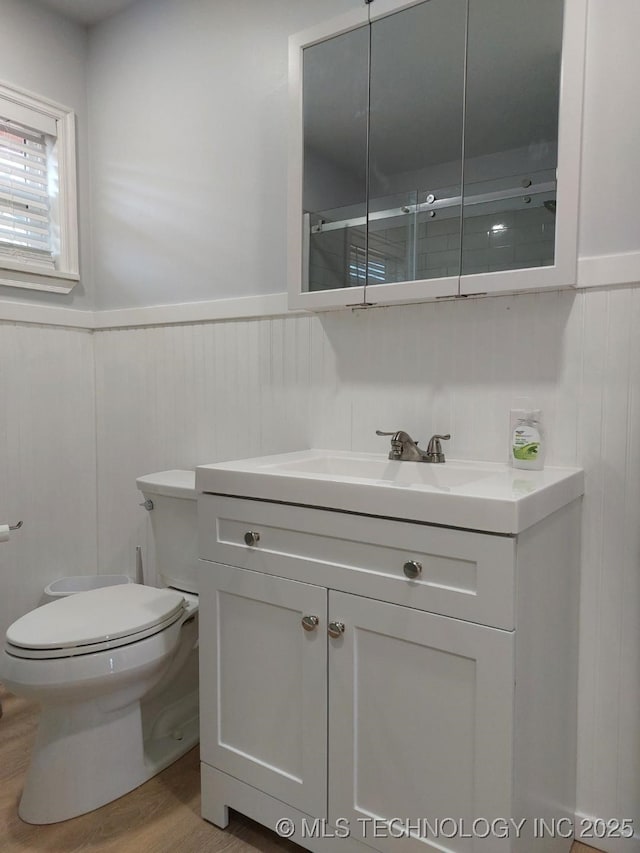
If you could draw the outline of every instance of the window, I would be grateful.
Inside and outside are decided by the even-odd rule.
[[[381,253],[370,249],[368,255],[368,267],[364,247],[352,244],[350,248],[349,271],[350,286],[356,286],[362,284],[366,279],[375,283],[384,283],[386,280],[386,257]]]
[[[0,284],[27,288],[68,293],[79,278],[78,263],[75,140],[75,116],[71,110],[29,94],[0,84]]]

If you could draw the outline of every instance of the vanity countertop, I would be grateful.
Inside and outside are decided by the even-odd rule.
[[[449,460],[442,464],[390,461],[386,455],[315,449],[199,466],[196,471],[196,491],[295,504],[503,534],[518,534],[582,495],[584,491],[584,473],[580,468],[548,467],[541,471],[515,469],[501,463]]]
[[[198,466],[196,473],[196,491],[309,506],[483,531],[491,533],[517,534],[579,497],[584,493],[584,473],[581,468],[546,468],[542,471],[524,471],[500,463],[453,460],[440,464],[390,461],[385,455],[332,450],[304,450],[295,452]]]

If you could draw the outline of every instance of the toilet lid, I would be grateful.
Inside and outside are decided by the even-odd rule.
[[[134,584],[128,584],[102,588],[80,593],[49,603],[26,614],[11,625],[7,632],[7,642],[17,648],[42,650],[74,648],[127,638],[144,632],[148,635],[154,627],[172,624],[186,608],[185,598],[179,593],[168,589],[160,589]]]

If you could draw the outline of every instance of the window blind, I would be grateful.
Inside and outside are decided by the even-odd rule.
[[[53,269],[49,188],[47,138],[45,134],[0,118],[0,256],[11,259]]]
[[[350,286],[360,285],[366,280],[374,284],[386,282],[387,268],[387,260],[384,254],[369,247],[367,253],[365,253],[364,247],[352,244],[350,247],[349,266],[349,270]]]

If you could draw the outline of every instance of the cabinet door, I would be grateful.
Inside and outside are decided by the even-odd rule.
[[[323,588],[216,564],[203,564],[200,579],[201,760],[311,815],[326,817],[326,657],[327,653],[326,632],[327,591]],[[304,616],[317,616],[317,628],[307,631],[300,622]]]
[[[366,7],[356,7],[341,17],[335,24],[317,26],[290,39],[290,101],[292,110],[289,161],[289,265],[290,307],[319,309],[363,302],[367,275],[366,254],[368,98],[369,36]]]
[[[466,26],[467,0],[431,0],[411,5],[379,2],[373,3],[370,40],[367,238],[367,269],[365,299],[369,302],[398,302],[457,295],[459,289]]]
[[[420,837],[404,838],[401,849],[418,853],[430,850],[463,852],[509,850],[508,842],[495,836],[470,838],[474,818],[505,819],[511,815],[512,723],[514,684],[514,634],[343,593],[329,592],[329,619],[345,624],[343,636],[329,641],[329,821],[334,824],[340,817],[349,821],[352,834],[380,851],[397,851],[399,832],[420,820]],[[390,821],[387,830],[371,821]]]
[[[469,0],[466,76],[461,294],[552,288],[576,284],[581,134],[581,81],[584,63],[586,3],[582,0]]]

